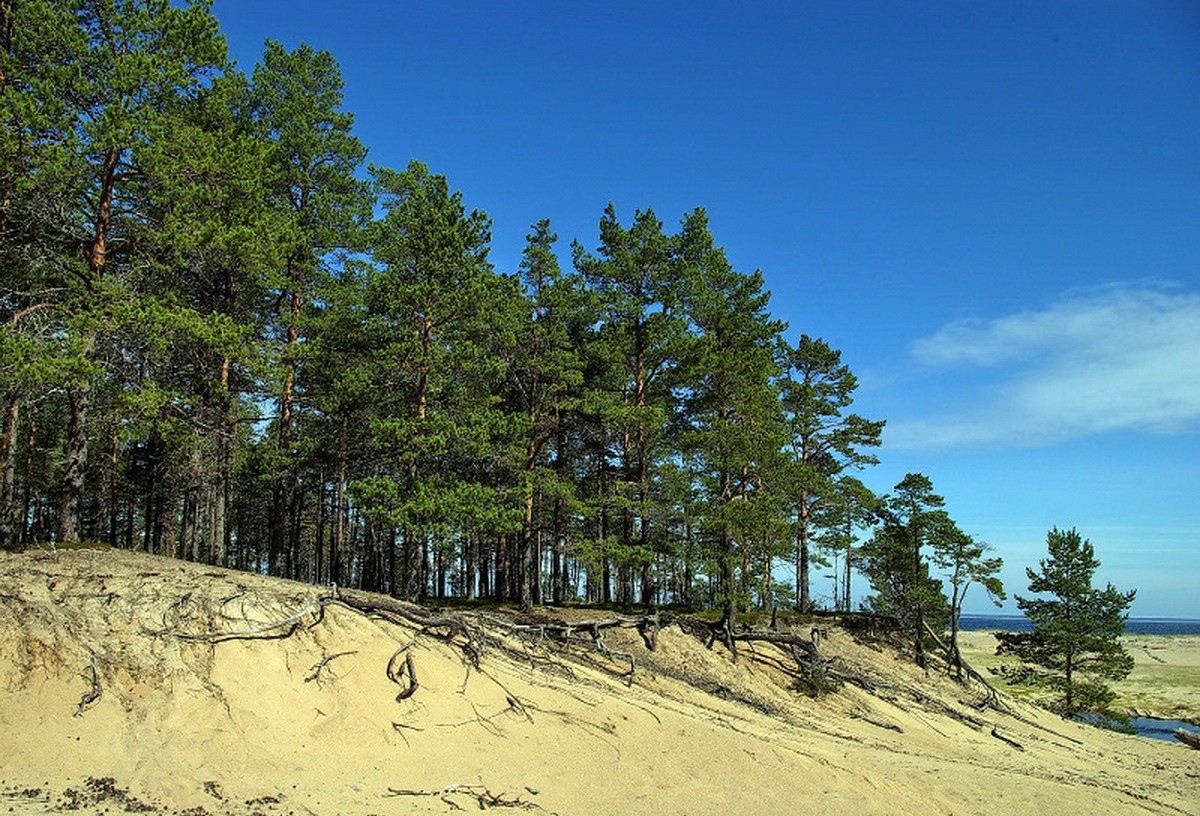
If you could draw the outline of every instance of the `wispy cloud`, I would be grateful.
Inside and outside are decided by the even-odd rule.
[[[989,378],[986,385],[964,385],[974,390],[958,395],[962,411],[889,422],[888,444],[903,448],[1002,447],[1041,445],[1110,431],[1133,430],[1164,434],[1189,432],[1200,426],[1200,293],[1171,288],[1121,285],[1074,293],[1048,307],[989,320],[956,321],[912,345],[913,360],[950,382],[979,383],[981,374]]]

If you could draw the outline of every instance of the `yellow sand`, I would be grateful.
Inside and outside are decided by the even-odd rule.
[[[766,643],[743,649],[736,664],[720,644],[711,649],[675,625],[662,629],[653,652],[632,626],[605,630],[607,655],[581,646],[568,655],[510,634],[503,623],[474,618],[489,633],[477,668],[460,647],[335,604],[319,607],[320,588],[116,551],[0,555],[0,812],[122,812],[129,808],[200,814],[379,814],[450,813],[491,804],[537,813],[669,816],[688,814],[990,814],[1079,813],[1200,813],[1200,751],[1069,724],[1019,700],[980,710],[983,689],[960,687],[936,672],[926,676],[889,648],[830,625],[821,651],[862,682],[816,700],[792,690],[791,658]],[[418,684],[409,698],[396,700],[411,680],[386,676],[389,661],[407,645]],[[232,631],[256,633],[222,642],[181,637]],[[93,690],[93,664],[101,695],[74,715]],[[563,615],[576,620],[612,616],[576,610]]]

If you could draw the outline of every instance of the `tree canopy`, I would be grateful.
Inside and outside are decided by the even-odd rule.
[[[875,463],[884,423],[850,412],[857,381],[837,349],[803,332],[792,346],[761,271],[734,268],[700,206],[667,223],[648,206],[625,220],[612,203],[600,210],[594,247],[575,237],[563,253],[549,217],[531,224],[518,269],[497,271],[490,259],[492,221],[439,173],[415,159],[402,169],[367,164],[332,53],[268,41],[257,64],[244,73],[227,62],[225,43],[209,2],[154,0],[0,2],[0,547],[88,540],[304,580],[357,586],[407,597],[487,597],[528,607],[547,601],[713,607],[728,625],[745,608],[851,609],[850,573],[861,568],[873,581],[872,609],[905,619],[919,657],[923,623],[959,609],[966,584],[994,579],[980,550],[939,550],[957,539],[926,477],[915,473],[884,501],[853,475]],[[838,566],[831,597],[814,588],[809,571],[828,555]],[[932,570],[944,569],[956,590],[947,601]]]
[[[1054,708],[1067,718],[1087,714],[1108,718],[1113,716],[1109,708],[1114,696],[1103,680],[1119,680],[1130,673],[1134,663],[1119,641],[1136,591],[1120,592],[1110,583],[1102,589],[1093,587],[1094,573],[1100,565],[1091,543],[1076,531],[1053,528],[1047,534],[1048,558],[1040,560],[1040,570],[1026,568],[1030,591],[1043,597],[1017,597],[1017,604],[1033,624],[1032,632],[998,633],[998,653],[1017,656],[1022,663],[1007,672],[1014,681],[1048,688],[1057,693]]]

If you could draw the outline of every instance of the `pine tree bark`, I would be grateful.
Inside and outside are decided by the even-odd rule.
[[[18,389],[12,388],[5,395],[3,405],[3,415],[0,421],[0,549],[14,549],[19,545],[20,535],[16,522],[16,486],[15,482],[16,462],[16,435],[18,431],[20,404],[20,394]]]
[[[90,399],[90,388],[84,386],[68,388],[69,418],[65,454],[65,460],[58,511],[57,540],[60,544],[78,543],[81,537],[81,509],[84,475],[88,446],[88,439],[86,431],[86,420]]]
[[[809,612],[812,608],[809,570],[810,556],[810,506],[808,490],[802,490],[797,508],[798,522],[797,536],[796,579],[797,594],[796,609],[802,612]]]
[[[534,532],[533,528],[534,506],[534,494],[531,475],[527,479],[521,540],[521,546],[519,570],[520,604],[522,611],[528,611],[532,609],[534,601]]]

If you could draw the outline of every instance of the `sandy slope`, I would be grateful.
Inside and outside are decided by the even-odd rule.
[[[720,645],[711,650],[675,626],[662,629],[653,653],[633,628],[607,630],[605,646],[634,655],[633,680],[619,676],[629,661],[580,648],[567,656],[493,626],[478,669],[470,665],[459,645],[416,635],[416,626],[373,619],[338,604],[319,607],[320,588],[127,553],[81,551],[0,556],[0,812],[148,810],[200,814],[379,814],[444,813],[486,805],[560,814],[986,814],[1081,813],[1200,813],[1200,751],[1077,727],[1019,702],[1006,701],[1010,713],[976,707],[984,696],[935,675],[926,677],[885,647],[866,643],[831,625],[821,650],[867,681],[872,693],[852,685],[816,701],[790,690],[789,657],[763,643],[734,663]],[[390,658],[407,644],[419,685],[409,698],[384,672]],[[250,639],[186,639],[261,629]],[[75,716],[95,687],[102,693]]]

